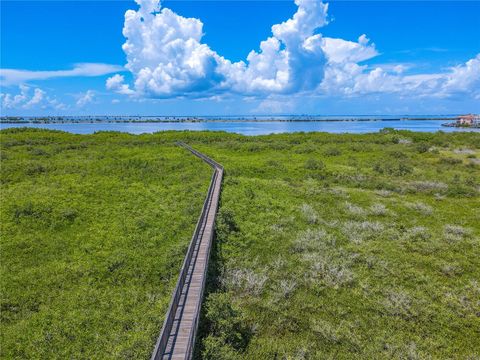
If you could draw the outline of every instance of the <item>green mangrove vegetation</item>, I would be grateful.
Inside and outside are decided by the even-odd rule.
[[[145,359],[149,357],[163,321],[178,274],[207,190],[212,170],[187,151],[160,137],[138,136],[116,133],[99,133],[88,137],[58,132],[20,129],[1,131],[1,253],[0,270],[1,298],[1,334],[0,359]]]
[[[204,334],[200,351],[204,359],[444,359],[451,358],[472,359],[480,356],[480,134],[461,134],[397,132],[386,130],[381,133],[361,135],[301,134],[276,135],[255,138],[221,135],[207,141],[200,136],[191,139],[190,144],[223,164],[226,170],[217,226],[217,239],[209,293],[204,308]]]
[[[148,359],[157,335],[208,185],[212,169],[173,142],[182,140],[225,166],[223,186],[196,357],[206,359],[370,359],[477,358],[480,350],[480,133],[419,133],[386,129],[379,133],[362,135],[314,133],[283,134],[253,137],[216,132],[168,132],[137,136],[104,132],[91,135],[75,135],[58,132],[22,129],[1,131],[1,294],[1,353],[4,358],[101,358]]]

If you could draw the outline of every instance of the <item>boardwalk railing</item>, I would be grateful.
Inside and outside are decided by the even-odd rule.
[[[214,169],[207,194],[197,223],[182,266],[176,286],[173,292],[171,300],[161,331],[150,360],[180,358],[178,355],[174,357],[173,351],[183,310],[178,306],[185,306],[188,295],[188,291],[190,284],[186,282],[191,281],[193,275],[201,275],[201,286],[199,300],[196,302],[193,321],[188,330],[187,343],[181,345],[186,347],[181,358],[190,359],[193,354],[193,350],[201,307],[201,300],[203,296],[208,266],[208,261],[211,244],[213,236],[213,228],[218,204],[219,190],[223,175],[223,166],[184,143],[178,142],[177,145],[182,146],[207,163]],[[196,266],[196,260],[202,239],[205,233],[209,237],[206,241],[208,246],[206,259],[204,266],[199,266],[201,274],[193,274],[194,270],[199,270]],[[214,215],[210,219],[210,224],[207,218],[211,211],[214,211]],[[211,232],[204,232],[207,226],[211,227]],[[176,329],[173,328],[176,321]],[[213,203],[215,208],[211,209]]]

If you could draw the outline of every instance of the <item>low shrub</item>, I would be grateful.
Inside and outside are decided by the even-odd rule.
[[[403,235],[404,239],[412,241],[424,241],[430,239],[431,235],[429,231],[426,227],[420,226],[415,226],[405,231]]]
[[[307,204],[303,204],[300,209],[302,214],[306,220],[309,224],[316,224],[318,221],[318,215],[314,208],[311,205]]]
[[[32,176],[45,173],[47,172],[47,168],[41,164],[35,163],[31,164],[30,164],[25,167],[25,174],[29,176]]]
[[[439,159],[439,163],[449,165],[454,165],[461,164],[462,162],[462,160],[458,158],[447,157],[443,157]]]
[[[346,203],[345,201],[345,209],[348,214],[355,216],[361,217],[366,215],[366,211],[361,207],[357,205],[351,203],[347,201]]]
[[[448,224],[444,226],[444,235],[445,239],[449,242],[457,242],[471,235],[471,230],[458,225],[457,225]]]
[[[48,156],[49,154],[48,152],[41,148],[35,147],[29,150],[30,153],[35,156]]]
[[[205,341],[203,355],[203,359],[233,359],[242,351],[247,347],[252,334],[251,328],[248,327],[240,310],[234,307],[231,296],[226,293],[213,293],[209,295],[206,304],[206,317],[208,322],[209,334]]]
[[[427,143],[425,142],[421,142],[417,144],[416,144],[415,148],[418,153],[425,153],[429,151],[430,147],[431,146]]]
[[[380,203],[375,203],[370,207],[369,211],[372,215],[379,216],[383,216],[387,215],[389,211],[388,210],[385,205],[384,205]]]
[[[312,158],[308,158],[310,159],[306,160],[304,165],[305,169],[310,170],[321,170],[325,168],[325,164],[320,160],[319,160]]]
[[[405,319],[411,319],[414,315],[412,308],[412,300],[409,294],[402,290],[396,290],[388,292],[388,293],[384,301],[385,310],[386,310],[388,314],[401,317]]]
[[[409,203],[408,202],[407,207],[420,213],[424,215],[430,215],[433,213],[433,209],[432,207],[421,202],[415,202],[413,203]]]
[[[325,156],[337,156],[341,155],[341,151],[339,149],[335,148],[329,148],[325,150],[324,153]]]
[[[448,185],[442,182],[436,181],[414,181],[408,183],[407,188],[409,191],[416,192],[423,192],[427,193],[436,192],[443,192],[447,190],[448,189]]]
[[[226,240],[230,233],[235,232],[239,230],[234,218],[234,214],[232,210],[223,206],[219,211],[216,220],[215,228],[216,232],[216,237],[219,242]]]
[[[332,243],[334,240],[325,230],[321,229],[307,229],[307,230],[300,232],[297,237],[293,243],[292,250],[297,253],[307,252],[312,251],[316,251],[325,247],[325,244]]]
[[[368,221],[348,221],[343,224],[342,230],[349,240],[356,244],[359,244],[364,241],[378,237],[384,229],[384,225],[382,223],[375,221],[376,222]]]
[[[285,298],[285,299],[291,296],[297,286],[297,282],[293,280],[283,279],[277,284],[277,292],[281,298]]]
[[[263,291],[265,283],[267,282],[268,278],[264,273],[257,273],[252,270],[248,269],[233,269],[225,272],[222,277],[221,282],[225,289],[234,291],[238,294],[249,296],[256,296],[260,295]]]
[[[385,174],[395,176],[404,176],[412,173],[414,168],[407,163],[408,162],[402,161],[384,161],[382,162],[378,162],[373,165],[372,170],[380,174]]]

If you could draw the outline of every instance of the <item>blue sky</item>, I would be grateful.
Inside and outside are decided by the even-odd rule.
[[[332,1],[326,6],[316,0],[280,1],[163,1],[160,7],[153,0],[124,1],[1,1],[1,115],[91,114],[198,115],[291,113],[300,114],[433,114],[480,112],[480,2],[388,1]],[[126,10],[133,10],[129,19],[124,18]],[[265,48],[260,49],[261,41],[266,41]],[[126,41],[129,50],[121,49]]]

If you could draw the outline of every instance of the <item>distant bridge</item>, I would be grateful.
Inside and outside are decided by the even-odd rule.
[[[179,142],[177,145],[184,147],[210,165],[214,170],[206,198],[186,255],[180,273],[161,332],[150,360],[187,359],[192,359],[204,290],[207,275],[209,255],[214,234],[214,227],[219,200],[223,175],[223,166],[184,143]]]

